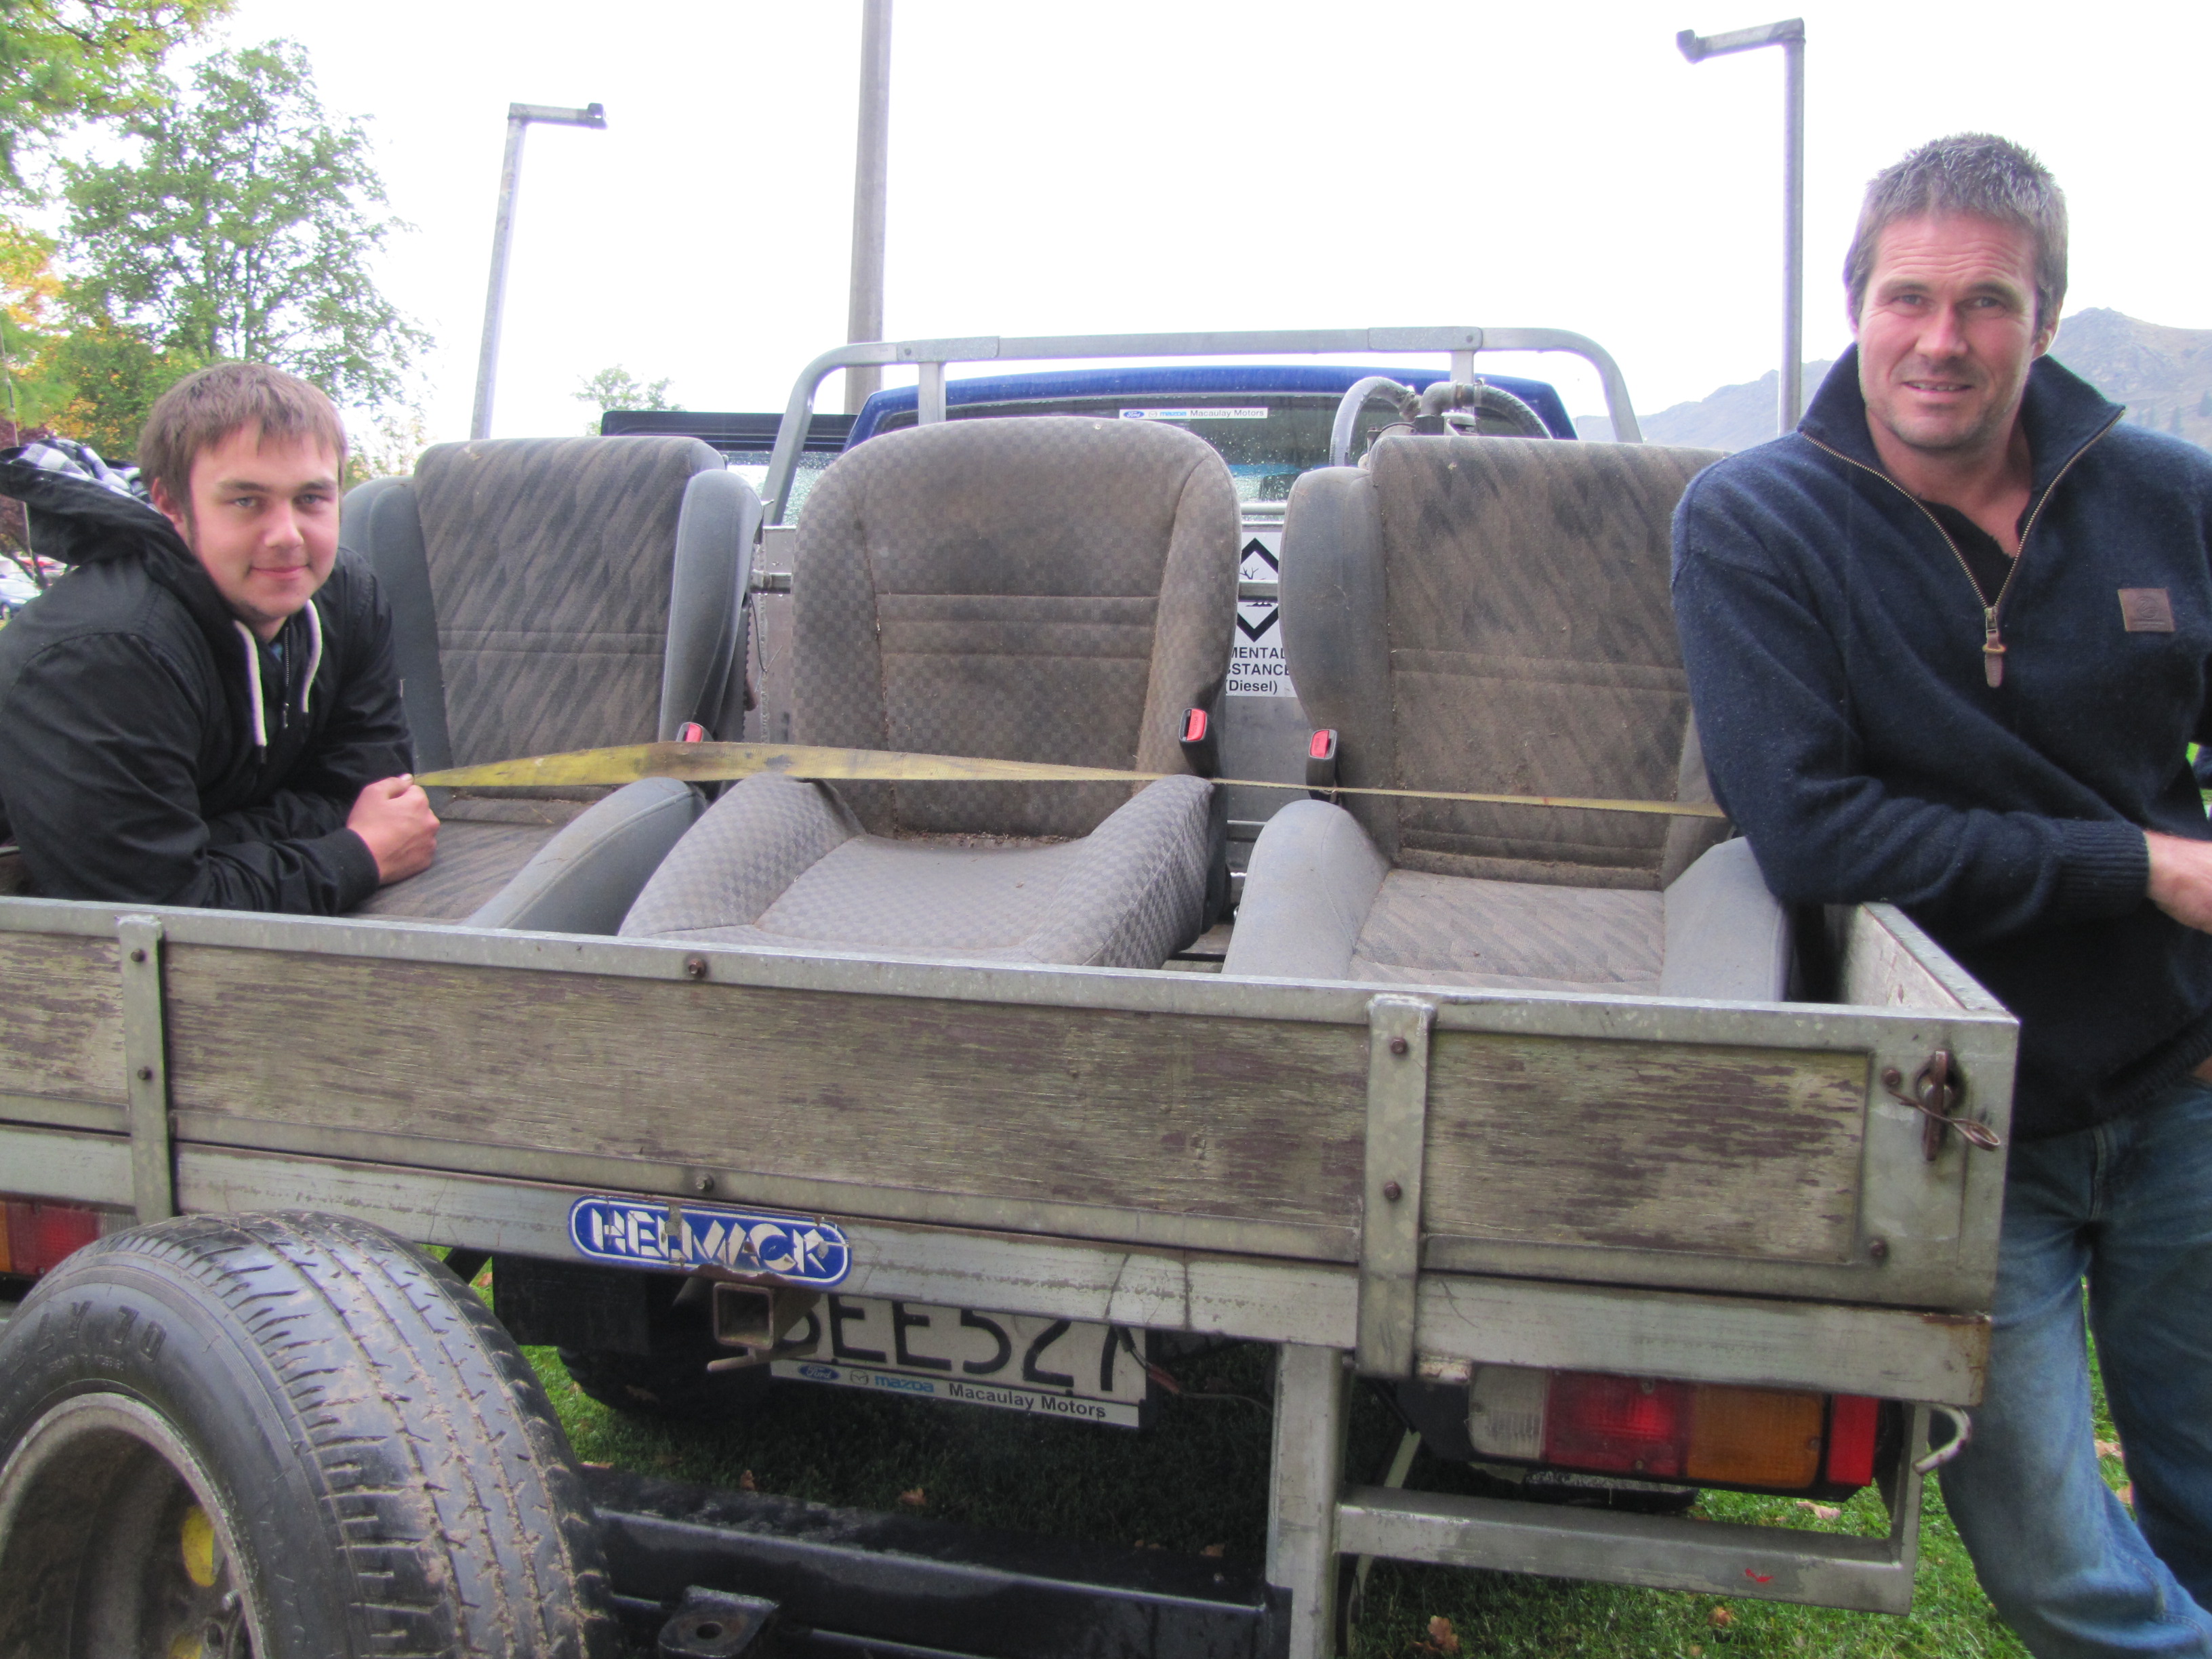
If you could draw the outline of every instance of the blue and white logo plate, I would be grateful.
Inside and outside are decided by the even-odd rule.
[[[718,1266],[740,1273],[772,1275],[795,1284],[825,1289],[842,1284],[851,1270],[850,1243],[837,1226],[826,1221],[690,1203],[678,1205],[629,1198],[585,1195],[572,1204],[568,1228],[571,1244],[580,1256],[594,1262],[650,1269],[693,1269]]]

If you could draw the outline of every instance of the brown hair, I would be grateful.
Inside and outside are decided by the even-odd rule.
[[[344,429],[335,406],[321,391],[303,380],[261,363],[222,362],[192,373],[165,392],[152,407],[139,436],[136,455],[148,483],[159,483],[173,501],[189,504],[191,470],[199,454],[246,428],[258,428],[261,442],[308,438],[331,449],[342,469],[347,448]]]
[[[2027,230],[2034,243],[2035,325],[2039,333],[2055,325],[2066,289],[2068,228],[2064,197],[2049,171],[2025,148],[1993,134],[1962,133],[1929,142],[1885,170],[1870,181],[1844,269],[1851,317],[1860,315],[1883,230],[1899,220],[1936,215],[1973,216]]]

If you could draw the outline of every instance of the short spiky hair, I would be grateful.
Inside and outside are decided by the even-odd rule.
[[[149,412],[138,440],[136,459],[148,483],[160,483],[173,501],[189,503],[191,471],[197,456],[243,428],[257,428],[262,442],[310,438],[330,448],[342,470],[347,447],[343,424],[335,407],[321,391],[303,380],[263,364],[225,362],[195,372],[163,393]]]
[[[2034,242],[2035,323],[2039,333],[2055,325],[2066,289],[2068,228],[2064,197],[2050,173],[2026,148],[1994,135],[1964,132],[1928,143],[1883,171],[1870,182],[1844,268],[1847,297],[1854,319],[1862,310],[1883,231],[1899,220],[1942,214],[1982,218],[2027,230]]]

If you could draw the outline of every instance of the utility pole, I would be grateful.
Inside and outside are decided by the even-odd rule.
[[[863,8],[848,342],[874,342],[883,337],[889,110],[892,0],[861,0]],[[856,413],[882,383],[879,367],[848,368],[843,371],[847,413]]]
[[[1702,38],[1686,28],[1676,35],[1678,48],[1692,65],[1705,58],[1774,45],[1783,46],[1785,58],[1784,112],[1784,334],[1778,397],[1778,431],[1784,434],[1794,430],[1802,412],[1802,282],[1804,161],[1803,106],[1804,25],[1802,18]]]
[[[532,123],[572,125],[603,131],[606,125],[602,104],[593,103],[583,108],[511,103],[499,191],[486,311],[479,357],[471,429],[471,440],[489,437],[505,286],[509,257],[515,197],[525,132]]]

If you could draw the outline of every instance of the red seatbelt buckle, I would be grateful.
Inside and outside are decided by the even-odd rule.
[[[1322,728],[1313,731],[1310,738],[1305,760],[1305,781],[1310,799],[1334,800],[1337,784],[1338,753],[1338,733],[1336,728]]]
[[[1207,710],[1195,707],[1184,710],[1177,739],[1182,754],[1193,775],[1211,779],[1218,774],[1218,744]]]
[[[708,741],[708,734],[706,728],[698,722],[688,721],[680,726],[676,740],[687,744]]]

